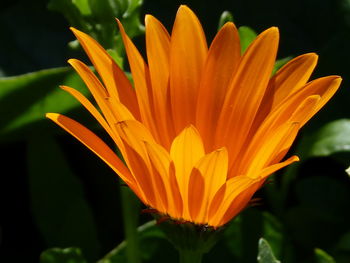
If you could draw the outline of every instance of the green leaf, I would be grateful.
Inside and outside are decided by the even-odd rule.
[[[336,263],[334,259],[324,251],[318,248],[316,248],[314,252],[315,252],[315,256],[316,260],[317,263]]]
[[[67,248],[63,249],[57,248],[52,248],[43,252],[40,256],[40,263],[86,263],[88,262],[84,259],[80,249],[78,248]]]
[[[296,148],[296,155],[298,155],[303,162],[310,158],[319,157],[329,157],[336,158],[339,162],[349,166],[350,148],[350,119],[340,119],[331,122],[325,125],[315,132],[302,134],[304,135],[301,139]],[[280,199],[285,200],[290,183],[297,177],[298,168],[298,164],[287,167],[286,172],[282,178],[282,184],[281,193],[285,196]]]
[[[259,263],[280,263],[280,261],[276,259],[272,251],[270,246],[266,240],[262,238],[259,241],[259,251],[257,259]]]
[[[90,26],[89,24],[85,22],[84,14],[85,15],[90,14],[87,6],[86,5],[86,1],[81,0],[76,1],[68,0],[50,0],[48,4],[48,9],[52,11],[61,12],[63,15],[68,21],[71,26],[77,27],[81,30],[88,30]]]
[[[86,256],[90,259],[94,259],[97,257],[99,248],[93,215],[91,210],[85,199],[82,185],[78,178],[73,174],[64,157],[62,150],[52,137],[43,134],[37,134],[28,141],[27,150],[27,161],[28,165],[30,194],[32,213],[38,228],[48,247],[80,247]]]
[[[336,250],[349,253],[350,251],[350,232],[346,232],[348,233],[343,234],[339,240],[336,245]]]
[[[88,94],[87,89],[82,88],[84,85],[77,74],[70,68],[65,67],[38,71],[18,76],[5,78],[0,78],[0,111],[2,123],[0,130],[0,141],[22,139],[39,130],[47,132],[50,128],[49,123],[45,117],[45,113],[52,112],[66,113],[78,107],[81,109],[80,103],[67,93],[61,90],[58,86],[64,84],[73,87],[79,90],[83,93]]]
[[[240,36],[241,48],[241,53],[243,54],[248,47],[257,36],[256,32],[254,30],[247,26],[242,26],[238,28],[239,36]]]
[[[137,36],[144,33],[144,27],[140,21],[140,8],[143,2],[142,0],[59,0],[50,0],[48,7],[52,10],[62,13],[68,21],[70,25],[90,35],[94,38],[106,49],[113,49],[121,56],[123,55],[122,42],[121,38],[117,34],[117,25],[114,18],[119,18],[130,38]]]
[[[155,262],[154,259],[157,259],[157,262],[162,262],[173,263],[177,262],[177,253],[170,243],[167,240],[164,234],[157,225],[155,221],[151,221],[137,228],[139,236],[140,250],[141,259],[143,263],[151,263]],[[123,241],[114,249],[101,259],[98,263],[123,263],[128,262],[126,252],[127,242]]]
[[[343,152],[350,152],[350,119],[340,119],[327,124],[315,133],[308,137],[304,139],[301,145],[304,147],[299,151],[303,154],[303,158],[329,156],[336,153]]]
[[[218,30],[228,22],[233,22],[233,17],[232,13],[228,11],[224,11],[221,15],[219,20],[218,29]]]
[[[92,12],[89,4],[89,0],[72,0],[72,2],[79,10],[82,15],[85,16],[91,15]]]
[[[230,222],[225,228],[224,232],[224,236],[212,250],[211,252],[204,256],[210,262],[230,263],[235,262],[252,262],[256,261],[256,256],[258,252],[258,248],[256,245],[261,237],[264,237],[269,243],[277,257],[280,258],[285,257],[285,251],[286,245],[289,245],[286,239],[286,235],[283,226],[279,220],[271,214],[254,208],[248,208]]]

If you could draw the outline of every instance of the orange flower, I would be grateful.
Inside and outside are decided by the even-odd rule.
[[[298,131],[334,94],[342,79],[337,76],[330,76],[307,82],[317,62],[317,55],[313,53],[302,55],[292,60],[271,77],[271,73],[275,62],[279,38],[278,28],[273,27],[260,34],[242,56],[240,52],[240,42],[237,30],[233,23],[226,23],[218,33],[208,49],[204,33],[197,17],[187,6],[181,6],[178,10],[171,36],[157,19],[150,15],[145,17],[147,64],[118,22],[134,81],[134,88],[123,72],[101,46],[89,36],[75,29],[72,30],[85,50],[103,82],[98,79],[86,65],[75,59],[68,60],[84,81],[91,92],[102,114],[78,91],[67,86],[61,87],[74,96],[96,119],[116,143],[125,160],[125,165],[110,148],[89,130],[73,120],[60,114],[48,113],[48,117],[78,139],[109,165],[146,205],[174,219],[209,225],[215,228],[224,225],[241,211],[249,202],[253,194],[262,186],[268,175],[298,160],[295,155],[281,162],[294,140]]]

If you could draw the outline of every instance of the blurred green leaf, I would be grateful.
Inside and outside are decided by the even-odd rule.
[[[296,155],[298,155],[303,162],[310,158],[331,156],[348,166],[350,162],[349,156],[350,152],[350,119],[340,119],[331,122],[325,125],[315,132],[303,134],[304,135],[299,142],[296,148]],[[299,166],[298,164],[287,167],[286,172],[282,178],[282,183],[281,194],[285,196],[280,199],[285,200],[288,190],[290,184],[297,176]]]
[[[238,28],[239,36],[240,36],[241,48],[241,53],[243,54],[246,50],[248,47],[256,37],[257,35],[255,31],[249,27],[247,26],[242,26]]]
[[[279,220],[273,215],[267,212],[263,212],[263,227],[262,236],[263,236],[265,240],[267,240],[272,249],[272,250],[277,257],[280,258],[282,257],[283,245],[285,245],[284,242],[284,231],[283,226]]]
[[[325,176],[309,176],[311,177],[303,178],[298,181],[295,187],[296,196],[299,202],[314,208],[314,209],[318,209],[326,214],[331,215],[334,213],[338,213],[342,212],[348,201],[350,196],[347,185],[344,185],[344,183],[332,178]]]
[[[334,259],[324,251],[318,248],[316,248],[314,252],[315,252],[315,256],[316,260],[317,263],[336,263]]]
[[[48,9],[54,11],[61,12],[63,15],[67,20],[71,26],[78,27],[79,29],[84,31],[89,30],[90,26],[90,25],[85,22],[84,17],[85,15],[89,15],[90,14],[88,8],[90,8],[86,6],[87,2],[86,0],[79,0],[75,1],[69,0],[50,0],[48,4]]]
[[[173,263],[177,262],[177,253],[170,243],[167,240],[164,234],[156,224],[155,221],[151,221],[137,228],[139,234],[140,246],[140,250],[141,258],[143,263],[151,263],[155,262],[154,259],[157,259],[157,262],[164,262]],[[127,242],[123,241],[114,249],[97,263],[123,263],[128,262],[127,259],[126,252]]]
[[[342,236],[338,242],[336,246],[336,249],[341,251],[350,252],[350,232],[348,232],[343,235]]]
[[[114,18],[119,18],[130,38],[132,38],[143,33],[144,31],[144,27],[140,22],[140,8],[143,2],[142,0],[61,0],[50,0],[48,5],[49,9],[62,13],[68,21],[70,25],[90,35],[94,38],[106,49],[112,49],[117,53],[119,58],[123,56],[122,42],[121,38],[117,35],[117,25]]]
[[[305,138],[301,143],[302,147],[300,152],[305,160],[305,158],[327,156],[340,152],[350,152],[350,119],[341,119],[329,123],[324,126],[314,134]]]
[[[67,93],[61,90],[58,86],[64,84],[76,88],[84,94],[88,94],[87,89],[81,87],[85,86],[78,75],[70,68],[67,67],[63,68],[59,68],[44,70],[13,77],[4,78],[0,78],[0,112],[1,116],[0,141],[20,139],[29,136],[34,133],[39,131],[48,130],[48,122],[45,118],[45,113],[50,112],[54,112],[65,113],[77,107],[81,107],[79,103],[71,96]]]
[[[80,249],[78,248],[67,248],[63,249],[57,248],[52,248],[43,252],[40,256],[40,263],[86,263],[88,262],[84,259]]]
[[[133,12],[137,10],[141,5],[142,7],[143,1],[144,0],[128,0],[127,2],[128,4],[127,9],[125,13],[123,15],[124,18],[127,17],[131,16]]]
[[[129,188],[121,186],[120,192],[121,198],[122,208],[123,226],[124,230],[125,240],[127,243],[126,252],[127,262],[141,263],[140,248],[140,241],[137,229],[138,224],[139,226],[140,213],[140,209],[141,205],[139,200],[133,192]]]
[[[259,263],[280,263],[280,261],[276,259],[272,251],[270,246],[266,240],[262,238],[259,241],[259,251],[258,256],[257,258]]]
[[[85,199],[84,194],[83,187],[77,177],[73,174],[66,161],[62,151],[53,138],[44,134],[37,134],[28,141],[27,152],[31,205],[33,216],[38,227],[48,247],[80,247],[86,256],[90,259],[94,259],[98,256],[99,244],[91,210]]]
[[[92,12],[89,4],[89,0],[71,0],[71,1],[79,10],[82,15],[85,16],[91,15]]]
[[[228,22],[233,22],[233,17],[232,13],[228,11],[224,11],[221,15],[219,20],[218,29],[218,30]]]
[[[285,245],[287,245],[286,238],[286,234],[282,224],[278,219],[268,212],[261,212],[259,209],[251,208],[245,211],[231,221],[224,231],[224,236],[212,250],[211,252],[205,255],[205,259],[208,259],[208,262],[214,262],[218,261],[221,263],[244,262],[255,262],[258,249],[256,245],[261,237],[263,237],[268,241],[274,252],[281,259],[285,252]],[[253,241],[256,244],[252,245]]]

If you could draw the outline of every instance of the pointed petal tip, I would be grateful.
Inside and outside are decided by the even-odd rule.
[[[339,76],[335,75],[335,80],[339,82],[339,85],[341,83],[343,79],[341,78],[343,77]]]
[[[297,156],[295,155],[289,158],[290,163],[297,162],[301,161],[299,160],[301,159]]]
[[[272,38],[277,38],[278,40],[279,36],[279,31],[278,27],[274,26],[272,27],[271,27],[262,32],[259,36],[268,36]]]
[[[85,33],[73,27],[68,28],[72,31],[74,35],[78,38],[78,36],[83,35],[85,35]]]
[[[181,4],[178,9],[179,10],[192,10],[185,4]]]
[[[115,18],[118,25],[119,30],[122,31],[124,30],[123,26],[121,22],[118,18]]]
[[[71,58],[66,61],[71,65],[74,64],[77,59]]]
[[[190,14],[194,15],[196,14],[192,11],[191,7],[190,9],[187,5],[182,4],[182,6],[181,4],[177,11],[177,15],[182,14]]]
[[[154,16],[150,14],[146,14],[145,17],[145,25],[147,25],[147,23],[151,22],[156,18]]]
[[[236,28],[235,24],[233,22],[229,21],[230,22],[226,22],[223,26],[222,28],[226,28],[227,27],[232,28]]]
[[[318,58],[318,54],[314,52],[309,52],[311,53],[307,53],[303,55],[309,56],[313,58]]]
[[[60,115],[61,114],[55,113],[46,113],[45,116],[47,118],[53,120],[57,119]]]
[[[269,30],[277,33],[279,33],[279,28],[275,26],[271,27],[267,30]]]

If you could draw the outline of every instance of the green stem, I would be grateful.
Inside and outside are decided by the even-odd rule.
[[[183,263],[201,263],[202,261],[202,255],[203,255],[201,251],[187,250],[179,250],[180,261],[178,262]]]
[[[121,186],[120,189],[121,193],[122,211],[123,218],[124,232],[126,239],[127,246],[126,247],[126,253],[128,262],[137,263],[141,263],[139,250],[139,246],[137,229],[139,218],[139,212],[140,204],[138,200],[129,188]]]

